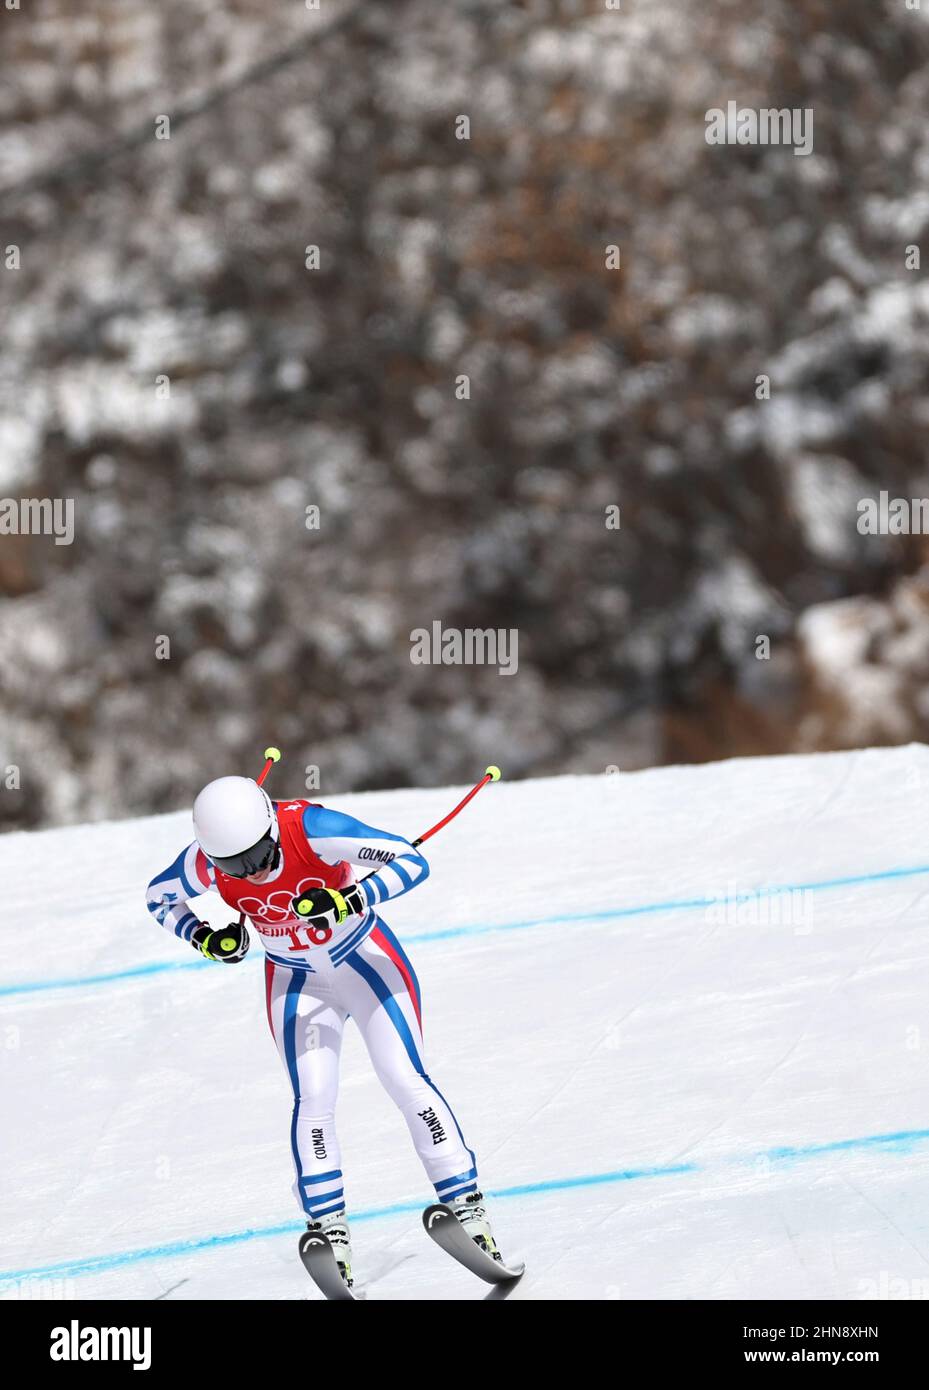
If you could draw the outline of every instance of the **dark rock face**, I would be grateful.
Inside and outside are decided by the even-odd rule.
[[[929,496],[926,453],[929,286],[913,252],[928,251],[929,28],[919,11],[808,0],[641,0],[436,6],[426,0],[275,8],[273,22],[252,4],[47,1],[3,16],[6,80],[0,97],[1,497],[74,499],[74,541],[0,532],[0,773],[18,767],[20,788],[0,787],[0,825],[11,827],[176,808],[209,776],[254,768],[268,741],[288,750],[288,790],[353,788],[466,781],[494,760],[511,776],[923,738],[929,723],[926,535],[860,530],[861,499]],[[813,149],[706,142],[706,112],[728,105],[813,111]],[[411,633],[439,621],[446,629],[516,630],[519,668],[411,662]]]

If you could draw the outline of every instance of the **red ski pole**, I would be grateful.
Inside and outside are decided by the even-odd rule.
[[[432,827],[411,843],[416,847],[435,834],[457,815],[486,784],[500,780],[501,773],[499,768],[492,765],[487,768],[483,777],[449,813]]]
[[[491,765],[486,770],[484,775],[458,804],[446,815],[432,827],[426,831],[411,843],[413,847],[417,847],[436,833],[451,821],[472,799],[487,783],[499,781],[502,773],[498,767]],[[379,870],[374,869],[364,878],[369,878]]]
[[[262,786],[274,764],[281,760],[282,755],[280,750],[275,747],[269,747],[264,751],[265,763],[262,771],[257,779],[257,785]]]

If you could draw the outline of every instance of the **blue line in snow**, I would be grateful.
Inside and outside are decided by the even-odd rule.
[[[55,980],[35,981],[0,987],[0,996],[5,996],[116,983],[123,980],[141,978],[166,972],[173,972],[204,968],[211,963],[203,959],[151,963],[127,968],[119,971]]]
[[[586,913],[532,918],[516,922],[493,924],[471,924],[414,934],[406,938],[407,944],[415,947],[422,943],[499,933],[570,922],[589,922],[613,920],[656,913],[706,908],[728,902],[742,903],[785,894],[828,890],[929,874],[929,866],[917,866],[788,885],[774,885],[736,894],[730,899],[716,895],[678,900],[669,900]],[[155,962],[114,972],[53,980],[25,982],[0,987],[0,997],[107,984],[152,976],[165,972],[205,968],[211,963],[201,959],[190,961]]]
[[[828,1153],[880,1148],[894,1152],[907,1152],[929,1140],[929,1128],[861,1136],[843,1140],[792,1147],[776,1147],[763,1152],[734,1157],[719,1164],[679,1163],[613,1171],[521,1184],[498,1190],[487,1189],[487,1196],[499,1200],[545,1192],[563,1191],[583,1187],[710,1172],[719,1167],[748,1166],[762,1160],[781,1162],[818,1157]],[[176,1258],[258,1239],[266,1239],[295,1233],[303,1229],[303,1223],[296,1221],[271,1226],[165,1243],[160,1245],[9,1271],[0,1271],[0,1287],[16,1281],[56,1276],[73,1278],[91,1275],[158,1258]],[[423,1210],[422,1202],[404,1202],[353,1213],[352,1222],[369,1221]]]

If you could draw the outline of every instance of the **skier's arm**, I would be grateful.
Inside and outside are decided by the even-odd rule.
[[[303,826],[307,839],[315,853],[328,864],[335,864],[344,861],[377,870],[372,876],[365,878],[357,885],[370,907],[399,896],[425,881],[429,874],[429,867],[425,857],[404,838],[369,826],[344,813],[317,806],[308,806],[303,814]]]
[[[163,927],[184,941],[191,942],[193,933],[202,924],[188,906],[188,900],[208,891],[215,883],[213,867],[197,843],[193,843],[185,848],[173,863],[150,883],[147,890],[147,905],[150,912]]]

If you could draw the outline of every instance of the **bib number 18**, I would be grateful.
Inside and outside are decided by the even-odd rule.
[[[297,927],[291,927],[286,930],[293,943],[288,947],[289,951],[304,951],[310,946],[317,946],[325,944],[333,935],[332,928],[325,926],[313,926],[309,924],[302,924]],[[305,936],[308,940],[301,939],[301,934]]]

